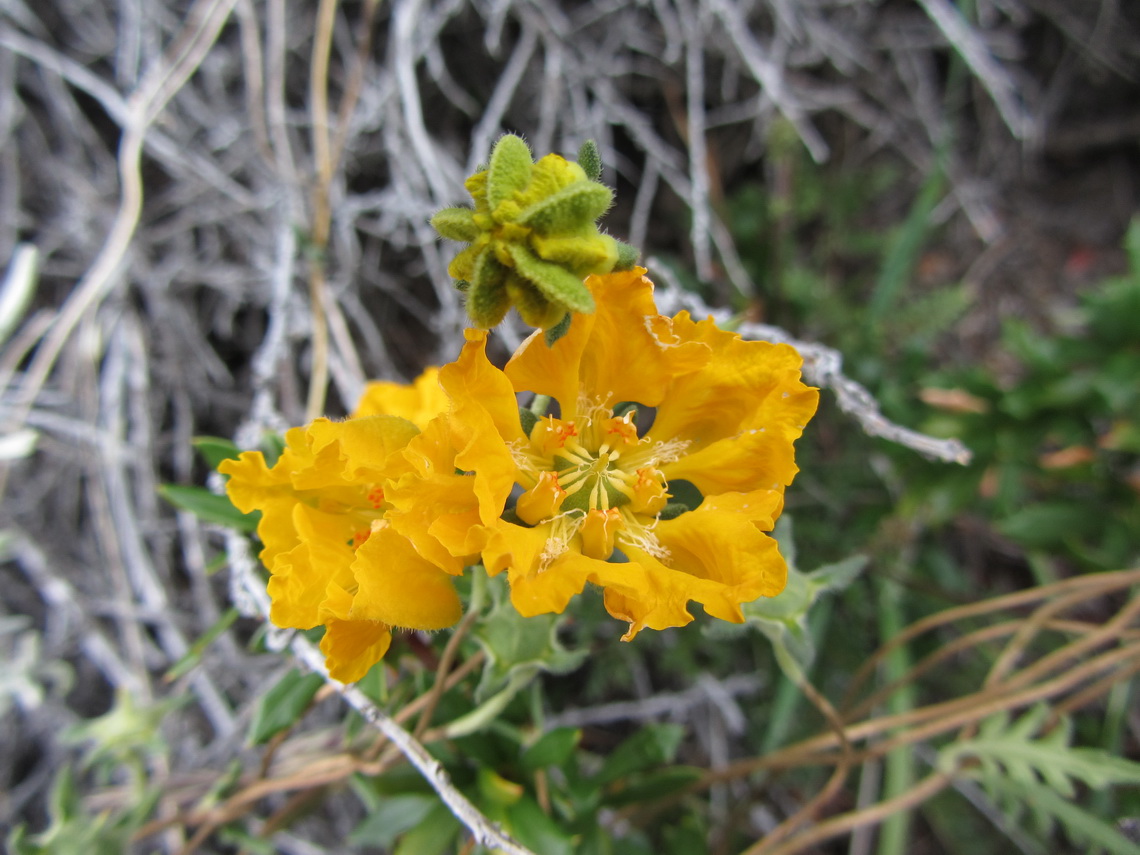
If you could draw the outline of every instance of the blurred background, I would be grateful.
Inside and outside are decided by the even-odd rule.
[[[864,433],[827,395],[799,450],[800,475],[788,498],[797,566],[807,570],[864,555],[864,575],[811,613],[812,682],[836,697],[875,648],[924,615],[1022,589],[1137,566],[1140,536],[1140,226],[1130,226],[1140,199],[1140,6],[1118,0],[670,0],[563,2],[548,0],[195,0],[1,0],[0,14],[0,491],[0,827],[57,832],[38,852],[386,852],[399,841],[358,831],[370,805],[340,777],[231,803],[226,795],[266,774],[264,699],[291,666],[232,605],[222,536],[199,489],[211,473],[194,437],[250,438],[352,408],[366,379],[407,380],[456,354],[466,316],[445,270],[452,253],[426,222],[437,209],[469,201],[462,185],[503,131],[521,133],[539,155],[597,140],[617,200],[603,225],[638,247],[656,283],[843,353],[846,374],[869,389],[892,421],[940,437],[960,437],[974,452],[969,466],[933,461]],[[617,648],[612,625],[582,616],[573,639],[596,654],[578,673],[544,678],[552,714],[629,700],[635,712],[583,730],[583,750],[604,752],[647,720],[687,727],[665,760],[707,769],[774,750],[823,727],[760,643],[713,640],[694,627]],[[706,798],[654,832],[621,814],[610,849],[545,851],[739,852],[816,793],[828,776],[817,769],[712,785]],[[1062,820],[1029,830],[986,793],[951,789],[910,812],[882,838],[864,835],[805,851],[930,853],[1088,850],[1088,839]],[[1128,670],[1079,704],[1078,738],[1119,757],[1140,757],[1140,720]],[[302,729],[281,732],[287,758],[312,761],[341,751],[343,708],[310,700]],[[965,695],[993,660],[980,656],[892,697],[893,711]],[[1140,809],[1135,789],[1091,794],[1087,812],[1126,831]],[[926,770],[922,743],[886,771],[885,800]],[[1081,601],[1079,619],[1096,627],[1119,609],[1127,591]],[[219,802],[229,806],[203,841],[181,811]],[[861,804],[863,776],[834,797],[823,814]],[[720,685],[663,711],[653,699]],[[519,329],[499,332],[500,356],[519,343]],[[1136,636],[1124,618],[1112,643]]]

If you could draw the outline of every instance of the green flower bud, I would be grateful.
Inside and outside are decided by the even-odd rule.
[[[466,291],[468,313],[474,323],[485,328],[499,323],[512,304],[528,324],[546,329],[564,321],[569,312],[593,312],[594,301],[583,281],[589,275],[606,273],[631,256],[636,262],[636,251],[599,231],[596,222],[612,205],[613,191],[596,181],[602,171],[596,145],[587,142],[579,153],[580,165],[550,153],[534,163],[528,145],[517,136],[505,134],[494,146],[487,167],[469,177],[464,183],[474,202],[474,208],[445,208],[430,220],[441,236],[468,244],[452,261],[447,270],[454,280],[469,283]]]

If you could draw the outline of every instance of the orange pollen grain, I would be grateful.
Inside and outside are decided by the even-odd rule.
[[[383,503],[385,498],[385,494],[382,487],[374,487],[367,495],[367,499],[373,509],[379,509]]]

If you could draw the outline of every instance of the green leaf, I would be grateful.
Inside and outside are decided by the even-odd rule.
[[[693,482],[683,479],[674,479],[667,482],[667,490],[671,498],[670,503],[684,506],[688,510],[695,510],[704,501],[704,496]]]
[[[545,814],[535,800],[528,796],[524,796],[506,810],[507,824],[512,834],[522,844],[534,852],[544,855],[572,855],[574,848],[570,836]]]
[[[64,744],[85,744],[84,765],[89,766],[98,763],[119,764],[160,751],[164,745],[161,729],[162,723],[178,705],[187,699],[174,697],[160,701],[147,702],[136,698],[133,694],[121,688],[116,692],[113,706],[103,715],[80,722],[65,729],[59,736]]]
[[[999,523],[997,527],[1001,533],[1023,545],[1033,548],[1047,548],[1059,545],[1075,534],[1087,533],[1097,521],[1098,508],[1083,503],[1055,501],[1032,504],[1022,508]]]
[[[1052,820],[1058,820],[1064,827],[1069,837],[1075,842],[1089,847],[1100,846],[1114,855],[1140,855],[1140,845],[1128,840],[1110,823],[1059,794],[1048,785],[1039,782],[1001,777],[997,777],[987,782],[996,790],[998,803],[1007,806],[1011,804],[1030,807],[1036,816],[1043,832],[1047,832]]]
[[[166,672],[163,679],[168,682],[173,681],[184,675],[198,665],[206,648],[236,621],[239,616],[237,608],[231,607],[200,637],[193,643],[185,654]]]
[[[1134,217],[1131,222],[1125,234],[1124,246],[1129,259],[1129,266],[1135,283],[1140,287],[1140,217]]]
[[[262,744],[278,733],[293,726],[307,709],[311,701],[324,682],[319,675],[302,672],[294,667],[272,687],[259,702],[251,723],[249,740],[252,745]]]
[[[222,461],[229,459],[237,459],[242,451],[232,441],[222,438],[207,436],[200,436],[192,439],[191,444],[211,469],[215,470]]]
[[[397,837],[418,825],[440,804],[435,795],[421,794],[406,794],[384,798],[352,832],[348,840],[351,845],[377,847],[385,849],[390,848]]]
[[[445,804],[437,802],[431,811],[402,837],[393,851],[393,855],[442,855],[449,850],[453,842],[463,828]]]
[[[474,211],[465,207],[450,207],[440,211],[431,218],[430,223],[441,236],[448,239],[466,243],[473,243],[478,236],[479,230],[474,220]]]
[[[594,312],[594,300],[582,279],[558,265],[542,261],[524,247],[512,244],[507,247],[516,271],[539,290],[549,300],[569,310],[586,313]]]
[[[892,240],[883,260],[883,264],[867,309],[867,325],[878,326],[879,322],[894,305],[910,278],[931,225],[934,208],[943,196],[945,183],[943,171],[940,164],[926,180],[904,223]]]
[[[1067,720],[1044,736],[1034,736],[1040,726],[1048,717],[1048,707],[1036,705],[1011,724],[1008,714],[993,716],[983,722],[975,738],[946,746],[939,754],[940,767],[949,770],[956,768],[966,757],[989,762],[1005,769],[1008,776],[1019,780],[1034,781],[1040,778],[1063,795],[1074,792],[1072,779],[1078,780],[1095,790],[1118,784],[1140,784],[1140,764],[1111,754],[1103,749],[1069,747],[1071,727]]]
[[[493,211],[502,202],[526,187],[530,180],[533,163],[531,151],[525,142],[518,136],[507,133],[498,140],[492,150],[488,169],[487,184],[488,203]]]
[[[636,772],[640,772],[653,767],[672,762],[684,736],[684,728],[677,724],[651,724],[621,743],[606,759],[596,779],[598,784],[606,784]]]
[[[522,617],[511,603],[504,589],[505,580],[501,576],[488,580],[496,604],[476,625],[473,634],[486,656],[483,674],[475,695],[477,702],[483,702],[511,684],[520,686],[541,671],[564,674],[574,670],[584,661],[587,651],[567,651],[557,639],[558,628],[568,619],[561,615],[540,615],[533,617]]]
[[[244,532],[255,532],[260,513],[243,514],[235,507],[226,496],[214,494],[204,487],[164,484],[158,487],[159,495],[174,506],[192,513],[205,521],[215,523]]]
[[[808,627],[808,615],[811,608],[823,593],[845,590],[861,573],[869,560],[863,555],[856,555],[822,567],[807,575],[794,567],[794,551],[787,548],[791,538],[781,537],[781,548],[788,563],[788,575],[785,590],[773,598],[760,598],[742,607],[746,623],[764,633],[774,645],[783,647],[801,669],[806,670],[815,657],[815,645]]]
[[[619,807],[640,802],[652,802],[680,792],[703,777],[705,771],[697,767],[677,766],[631,776],[621,788],[607,795],[605,802],[608,807]]]
[[[520,762],[525,769],[532,772],[550,766],[561,766],[569,760],[579,743],[582,733],[580,729],[565,727],[555,729],[544,734],[533,744],[523,752]]]
[[[249,831],[237,825],[229,825],[219,830],[218,835],[219,841],[229,847],[240,850],[243,854],[248,853],[252,855],[277,855],[278,851],[271,841],[255,835]]]

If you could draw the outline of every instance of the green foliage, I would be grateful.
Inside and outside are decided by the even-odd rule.
[[[262,744],[277,734],[295,725],[308,708],[313,698],[324,682],[319,675],[302,672],[294,667],[259,700],[250,726],[249,741],[252,745]]]
[[[130,691],[123,689],[117,692],[112,708],[103,715],[69,727],[62,733],[61,738],[64,743],[84,746],[84,766],[110,768],[122,764],[141,764],[151,754],[165,749],[160,729],[163,719],[182,701],[175,699],[148,705],[139,705]]]
[[[857,555],[822,566],[809,573],[801,572],[796,565],[797,556],[793,538],[792,516],[785,513],[779,520],[774,535],[780,543],[781,553],[788,565],[787,587],[775,598],[762,597],[742,607],[746,626],[759,630],[773,646],[788,654],[802,672],[810,667],[816,655],[816,646],[808,622],[811,609],[824,593],[843,591],[857,579],[867,564],[867,556]],[[713,638],[729,638],[739,633],[739,627],[720,623],[711,625],[705,632]]]
[[[579,744],[581,737],[581,731],[573,728],[557,728],[544,734],[522,753],[520,760],[522,767],[532,772],[550,766],[561,766],[567,762]]]
[[[433,795],[416,793],[405,793],[377,800],[376,805],[369,809],[368,815],[353,831],[349,839],[350,844],[383,848],[390,848],[397,837],[425,821],[437,806],[437,800]]]
[[[119,855],[130,850],[131,836],[152,812],[161,794],[160,790],[140,791],[129,810],[120,813],[102,812],[93,815],[84,808],[71,767],[63,767],[56,777],[49,806],[50,824],[43,832],[30,836],[23,825],[15,827],[6,838],[6,851],[14,855]]]
[[[1135,478],[1140,466],[1140,394],[1135,379],[1140,373],[1140,339],[1136,338],[1134,321],[1140,308],[1140,266],[1126,276],[1113,278],[1085,296],[1069,318],[1069,331],[1054,337],[1042,336],[1018,320],[1006,323],[1003,340],[1007,350],[1021,362],[1022,370],[1012,386],[977,370],[948,372],[930,384],[959,391],[975,404],[969,409],[941,413],[925,425],[930,430],[958,433],[976,452],[970,476],[947,493],[947,508],[960,509],[969,504],[990,512],[999,531],[1029,551],[1047,552],[1086,570],[1119,569],[1140,559],[1140,495]],[[1129,241],[1140,239],[1140,219],[1130,228]]]
[[[208,629],[197,639],[193,643],[187,651],[167,672],[163,677],[168,681],[173,681],[185,675],[199,664],[205,651],[212,643],[229,629],[239,616],[237,608],[231,607]]]
[[[234,507],[227,496],[214,494],[204,487],[164,484],[158,488],[159,495],[176,507],[194,514],[206,521],[245,532],[255,532],[260,516],[259,512],[244,514]]]
[[[672,761],[684,736],[684,730],[679,725],[649,725],[620,745],[606,760],[596,779],[600,783],[605,784],[658,765]]]
[[[939,767],[948,772],[965,773],[979,780],[996,803],[1001,806],[1011,824],[1016,824],[1024,811],[1030,810],[1040,835],[1048,835],[1056,822],[1060,822],[1075,842],[1105,846],[1110,852],[1140,855],[1140,847],[1124,839],[1112,825],[1074,802],[1078,782],[1097,790],[1119,784],[1140,785],[1140,764],[1115,756],[1101,749],[1071,747],[1072,724],[1066,719],[1044,735],[1037,735],[1049,715],[1048,707],[1037,705],[1013,722],[1006,713],[985,720],[974,738],[952,743],[939,753]]]
[[[237,459],[240,455],[240,450],[235,443],[227,439],[209,436],[201,436],[191,439],[191,445],[211,470],[216,470],[219,464],[226,459]]]
[[[511,685],[520,688],[542,671],[556,674],[566,674],[578,668],[586,658],[586,650],[567,650],[558,639],[559,628],[567,621],[563,615],[521,616],[508,599],[504,579],[497,577],[489,581],[495,605],[477,625],[473,633],[486,655],[485,667],[476,694],[476,699],[483,700]]]

